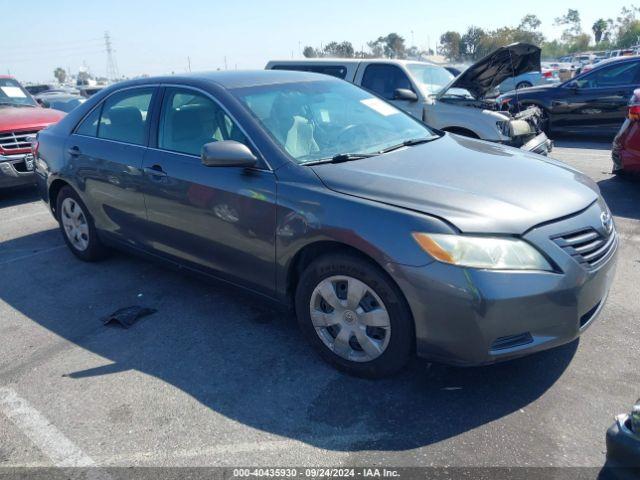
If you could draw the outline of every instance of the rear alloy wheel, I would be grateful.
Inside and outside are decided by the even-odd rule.
[[[414,339],[412,318],[403,296],[392,280],[377,267],[364,259],[348,255],[339,254],[324,256],[311,263],[303,273],[296,292],[296,312],[303,332],[325,360],[347,373],[372,378],[387,376],[401,369],[408,361],[413,350]]]
[[[524,81],[523,82],[519,82],[516,86],[516,90],[520,90],[519,89],[532,87],[532,85],[530,82]]]
[[[86,207],[77,194],[71,187],[66,186],[61,189],[57,198],[57,208],[56,210],[60,226],[65,242],[74,255],[85,261],[95,261],[104,258],[108,252],[98,237],[93,221]]]

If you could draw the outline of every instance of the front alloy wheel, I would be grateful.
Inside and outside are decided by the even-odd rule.
[[[387,376],[403,368],[408,362],[414,349],[415,339],[412,315],[404,296],[389,274],[373,262],[357,254],[336,253],[322,255],[306,267],[302,273],[295,292],[295,304],[299,325],[308,340],[325,360],[341,370],[357,376],[376,378]]]
[[[316,332],[324,344],[337,355],[347,360],[358,362],[366,362],[378,358],[387,348],[391,334],[391,326],[388,312],[383,302],[373,289],[358,279],[347,276],[332,276],[321,281],[313,291],[310,302],[310,316]]]

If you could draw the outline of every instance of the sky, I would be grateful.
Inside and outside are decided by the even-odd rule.
[[[107,70],[104,33],[109,31],[119,74],[128,76],[168,74],[192,71],[223,69],[262,69],[269,59],[299,58],[305,45],[318,46],[333,41],[351,41],[356,51],[379,36],[394,32],[404,37],[408,46],[413,43],[422,48],[435,47],[441,34],[448,30],[463,31],[472,24],[489,30],[505,25],[516,26],[525,14],[534,13],[542,20],[541,31],[549,38],[559,38],[562,28],[553,26],[554,18],[563,14],[570,8],[579,9],[584,30],[590,32],[592,23],[600,17],[615,18],[623,6],[633,4],[627,0],[588,0],[565,2],[554,0],[533,0],[529,2],[515,2],[510,0],[321,0],[314,2],[307,0],[173,0],[104,0],[95,2],[84,0],[30,0],[28,13],[4,18],[0,40],[0,74],[9,73],[24,82],[50,81],[57,66],[75,73],[85,64],[94,75],[104,76]],[[0,11],[4,13],[22,8],[13,0],[0,0]]]

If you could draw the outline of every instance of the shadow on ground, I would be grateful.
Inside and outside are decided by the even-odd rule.
[[[602,194],[614,215],[615,216],[633,219],[640,219],[640,177],[634,177],[617,175],[598,182]]]
[[[577,348],[577,343],[511,362],[488,367],[463,369],[416,361],[399,376],[379,381],[356,379],[338,373],[319,360],[303,340],[290,313],[266,308],[262,300],[239,291],[161,267],[145,260],[118,254],[99,264],[81,263],[64,249],[52,256],[41,257],[4,265],[4,279],[10,279],[0,291],[0,300],[64,339],[105,358],[106,365],[86,370],[61,371],[54,374],[78,379],[135,370],[154,376],[190,395],[210,409],[248,426],[330,450],[353,451],[369,449],[396,450],[412,449],[447,439],[522,409],[546,392],[567,368]],[[159,311],[127,329],[103,326],[99,319],[119,308],[140,302]],[[45,369],[60,352],[60,346],[40,350],[20,364],[12,364],[0,372],[1,379],[11,382],[39,365]],[[21,244],[51,242],[51,231],[0,243],[0,248],[19,249]]]
[[[0,189],[0,209],[28,203],[32,202],[40,198],[37,189],[31,185],[27,187],[20,187],[5,189]]]

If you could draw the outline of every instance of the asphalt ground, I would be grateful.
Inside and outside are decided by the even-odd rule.
[[[0,467],[97,465],[104,466],[300,466],[304,465],[457,466],[602,466],[605,461],[605,432],[616,414],[628,410],[640,393],[640,183],[610,176],[609,143],[561,140],[552,155],[587,173],[598,182],[614,214],[622,245],[613,289],[601,315],[578,342],[505,364],[479,368],[457,368],[417,361],[399,376],[377,382],[348,377],[323,364],[304,342],[291,315],[265,306],[262,300],[240,291],[208,282],[126,254],[116,254],[100,264],[80,263],[66,248],[50,212],[31,190],[4,192],[0,198]],[[159,310],[128,329],[102,325],[101,318],[119,308],[138,304]]]

